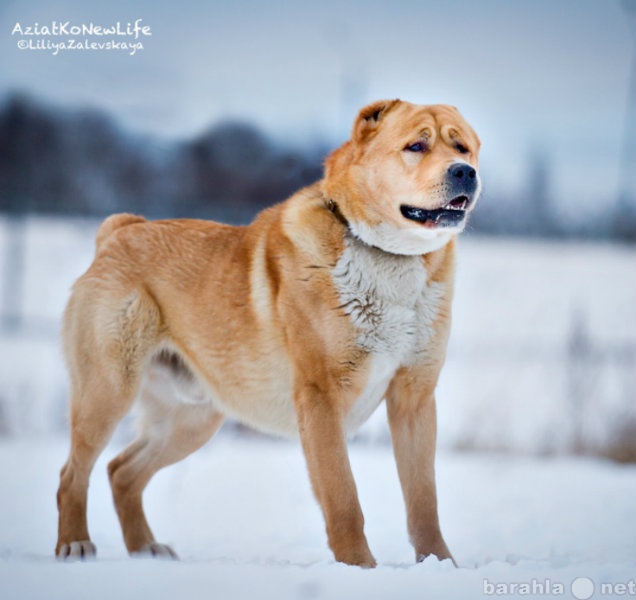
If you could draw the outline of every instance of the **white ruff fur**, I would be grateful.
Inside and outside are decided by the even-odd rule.
[[[425,353],[430,340],[444,290],[442,285],[434,283],[427,284],[427,274],[422,256],[401,256],[390,254],[351,238],[332,273],[342,305],[359,331],[357,343],[371,354],[370,376],[365,388],[346,417],[345,425],[348,432],[355,431],[372,413],[384,397],[388,386],[399,367],[416,363]]]
[[[421,226],[406,228],[400,228],[387,223],[382,223],[376,226],[371,226],[366,223],[351,221],[350,227],[353,234],[368,245],[376,247],[393,254],[419,256],[435,251],[443,247],[455,235],[461,232],[465,226],[431,230]]]

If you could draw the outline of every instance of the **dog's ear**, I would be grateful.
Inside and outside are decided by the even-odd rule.
[[[362,142],[368,140],[378,129],[382,121],[388,112],[398,104],[400,100],[397,99],[393,100],[380,100],[368,105],[361,109],[354,123],[351,139],[356,142]]]

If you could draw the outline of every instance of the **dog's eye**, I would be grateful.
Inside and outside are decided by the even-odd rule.
[[[426,144],[423,142],[416,142],[416,143],[406,146],[404,150],[412,152],[424,152],[428,149],[427,148]]]
[[[466,154],[470,152],[469,151],[467,147],[460,143],[456,143],[455,149],[462,154]]]

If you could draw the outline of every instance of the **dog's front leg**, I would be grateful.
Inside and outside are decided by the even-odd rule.
[[[417,562],[421,561],[429,555],[436,555],[440,560],[450,558],[455,563],[441,534],[438,515],[434,464],[436,440],[436,412],[435,399],[430,380],[422,380],[420,374],[405,368],[395,376],[387,394],[386,403],[394,450],[400,480],[406,505],[408,529],[411,541],[415,549]]]
[[[371,553],[363,530],[364,520],[348,457],[345,437],[341,419],[328,394],[314,385],[305,385],[296,390],[295,400],[301,440],[314,493],[321,507],[326,523],[329,544],[337,561],[369,568],[377,566],[375,560]]]

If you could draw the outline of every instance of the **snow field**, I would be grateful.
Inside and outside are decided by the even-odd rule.
[[[321,513],[312,496],[299,444],[291,442],[218,438],[180,464],[160,472],[149,486],[143,502],[157,539],[172,544],[182,559],[178,563],[127,558],[104,470],[107,462],[121,447],[113,443],[96,464],[89,495],[89,529],[98,549],[97,562],[61,564],[53,559],[57,520],[55,497],[59,469],[66,457],[67,441],[57,437],[0,442],[0,467],[4,480],[0,519],[0,580],[3,599],[58,598],[131,599],[143,594],[155,598],[295,598],[444,598],[462,600],[483,597],[484,583],[558,582],[564,585],[567,599],[572,580],[587,576],[596,583],[627,583],[633,578],[636,555],[636,467],[614,465],[590,459],[559,459],[507,458],[500,455],[440,453],[437,465],[441,527],[460,568],[433,558],[415,566],[405,530],[405,514],[392,455],[387,447],[351,446],[351,460],[366,521],[367,537],[380,566],[372,572],[335,563],[328,549]]]

